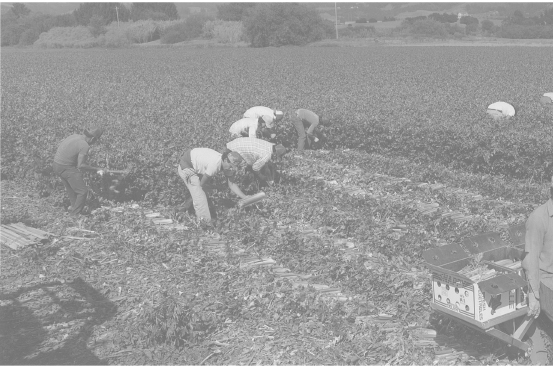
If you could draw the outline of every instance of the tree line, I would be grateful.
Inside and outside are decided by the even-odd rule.
[[[32,14],[24,3],[13,3],[11,10],[2,14],[1,25],[1,36],[2,46],[21,45],[31,45],[38,39],[41,33],[46,32],[55,27],[87,26],[95,37],[104,32],[103,27],[117,21],[122,22],[145,20],[178,20],[179,16],[175,3],[131,3],[129,7],[122,3],[81,3],[78,9],[69,14],[57,15]],[[253,47],[278,46],[289,44],[300,45],[326,38],[333,33],[333,24],[319,17],[315,9],[296,3],[230,3],[217,6],[217,18],[223,21],[239,21],[243,23],[246,37]],[[208,21],[214,19],[202,14],[198,15],[191,15],[180,24],[170,29],[172,40],[181,41],[201,34],[202,26]]]
[[[81,3],[77,9],[70,13],[56,16],[32,13],[24,3],[13,3],[11,10],[2,12],[1,27],[1,46],[22,45],[31,45],[39,38],[40,34],[56,27],[64,27],[87,26],[94,37],[105,33],[105,26],[113,22],[124,22],[144,20],[167,21],[180,19],[175,3],[111,3]],[[254,47],[293,45],[300,45],[328,38],[335,38],[334,23],[321,18],[314,8],[297,3],[228,3],[217,5],[217,19],[221,21],[240,22],[243,26],[244,37]],[[417,32],[435,29],[441,34],[458,32],[458,27],[455,23],[466,24],[466,33],[476,32],[480,29],[485,34],[508,38],[553,38],[553,7],[533,17],[526,17],[518,9],[499,26],[488,20],[484,20],[480,23],[476,17],[464,16],[459,19],[457,14],[439,13],[405,19],[400,28]],[[203,24],[214,19],[204,14],[191,14],[168,30],[171,41],[169,43],[179,42],[201,36]],[[357,23],[375,23],[376,19],[358,18]],[[390,17],[383,21],[392,21],[397,19]],[[158,39],[162,36],[156,32]],[[444,24],[445,28],[436,24]]]

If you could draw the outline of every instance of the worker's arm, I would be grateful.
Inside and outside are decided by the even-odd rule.
[[[528,280],[529,288],[529,315],[537,317],[540,311],[540,305],[539,303],[540,295],[539,291],[540,287],[539,257],[543,247],[545,231],[541,219],[536,215],[531,215],[526,223],[525,248],[526,254],[522,262],[522,266],[525,270],[526,276]]]
[[[319,124],[319,120],[318,118],[315,120],[308,120],[309,124],[310,122],[310,126],[309,129],[305,132],[309,135],[313,135],[313,132],[318,125]]]
[[[257,131],[258,125],[256,122],[256,124],[249,127],[249,137],[257,138]]]
[[[203,174],[202,179],[201,177],[200,185],[202,188],[206,185],[208,185],[211,180],[211,176],[210,176],[207,174]]]
[[[90,166],[92,165],[87,164],[86,159],[87,161],[87,154],[85,153],[79,153],[78,158],[78,169],[85,170],[92,170],[97,171],[101,170],[101,168]]]
[[[248,196],[244,194],[238,186],[238,185],[228,180],[228,184],[229,188],[232,192],[238,196],[243,199],[247,198]]]
[[[255,162],[252,166],[252,167],[254,174],[255,174],[260,171],[263,166],[271,159],[271,155],[270,153],[263,156],[257,160]]]

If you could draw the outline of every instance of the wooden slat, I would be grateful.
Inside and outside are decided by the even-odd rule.
[[[41,235],[44,235],[48,237],[52,236],[56,236],[57,235],[43,230],[41,229],[33,228],[29,228],[33,231],[36,232]]]
[[[518,327],[512,337],[518,340],[521,340],[524,336],[534,321],[535,318],[530,316],[526,316],[524,319],[522,324]]]
[[[21,223],[17,223],[16,226],[24,228],[26,231],[42,239],[47,239],[48,237],[48,233],[45,232],[39,229],[38,229],[31,227],[25,226],[25,225]]]
[[[24,233],[29,237],[32,239],[38,238],[40,240],[44,239],[43,238],[43,237],[39,235],[34,233],[22,224],[10,224],[10,227],[12,227],[19,231]]]
[[[14,250],[18,250],[20,246],[10,239],[8,239],[2,235],[0,235],[0,242],[5,245]]]
[[[10,238],[15,241],[20,241],[18,242],[24,243],[28,241],[28,240],[14,232],[11,231],[3,227],[2,230],[2,234],[6,237]]]
[[[30,234],[24,230],[15,226],[11,226],[14,224],[11,224],[4,227],[7,229],[16,234],[28,240],[31,240],[31,234]]]
[[[2,243],[15,250],[20,249],[18,248],[24,246],[25,245],[12,237],[7,236],[3,231],[1,234],[0,232],[0,238],[2,242]]]

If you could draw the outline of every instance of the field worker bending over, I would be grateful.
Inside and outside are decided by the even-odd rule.
[[[275,164],[270,160],[273,158],[278,159],[288,152],[282,145],[276,145],[264,140],[248,137],[240,137],[226,144],[227,149],[239,153],[248,166],[247,170],[252,170],[257,179],[264,183],[271,185],[275,180],[275,178],[278,174]]]
[[[214,175],[222,171],[227,178],[228,186],[233,193],[243,199],[247,197],[233,181],[237,169],[243,163],[243,159],[238,153],[229,151],[223,154],[208,148],[194,148],[186,151],[182,156],[179,162],[178,171],[179,175],[185,183],[190,193],[197,218],[209,222],[212,220],[208,204],[207,196],[204,189]]]
[[[495,119],[504,118],[509,118],[514,116],[516,112],[514,106],[508,103],[499,101],[492,104],[488,106],[487,112],[491,117]]]
[[[544,204],[535,209],[529,217],[526,223],[525,248],[525,256],[522,262],[528,281],[528,298],[529,302],[528,311],[528,315],[533,316],[537,318],[542,311],[549,320],[544,318],[539,324],[538,328],[545,330],[553,330],[553,176],[552,178],[550,192],[550,199]],[[535,343],[543,343],[543,339],[540,339],[539,330],[535,330],[533,336],[531,330],[529,333],[534,345],[531,356],[533,364],[548,364],[547,359],[547,352],[539,349],[541,346]]]
[[[298,109],[290,113],[292,121],[297,131],[298,135],[298,142],[297,149],[301,151],[304,150],[305,145],[307,137],[310,139],[307,142],[309,148],[311,145],[311,140],[318,141],[318,137],[313,136],[318,125],[326,126],[330,126],[330,120],[322,118],[322,115],[318,115],[311,111],[306,109]],[[325,139],[325,137],[321,135],[321,138]]]
[[[249,137],[256,138],[261,130],[264,123],[264,120],[260,117],[258,118],[243,118],[233,123],[228,131],[231,133],[231,138],[233,139],[241,137]]]
[[[262,106],[256,106],[247,110],[244,114],[244,118],[262,118],[265,122],[265,126],[267,130],[263,129],[263,136],[273,139],[277,136],[274,132],[275,122],[280,121],[284,115],[282,111],[274,110],[270,108]]]
[[[103,172],[100,168],[90,166],[86,162],[90,146],[98,142],[104,130],[100,128],[94,129],[85,129],[83,134],[74,134],[64,139],[59,145],[53,161],[53,170],[56,175],[60,177],[65,187],[71,203],[70,215],[75,216],[82,214],[85,206],[88,190],[88,188],[84,182],[82,170],[90,170],[95,171],[102,176]]]

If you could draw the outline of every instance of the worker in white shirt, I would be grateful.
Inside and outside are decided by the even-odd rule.
[[[515,116],[516,111],[513,105],[505,102],[499,101],[492,104],[488,106],[487,113],[490,116],[495,119],[505,118],[509,118]]]
[[[276,137],[275,128],[276,127],[275,122],[282,120],[284,113],[281,111],[262,106],[256,106],[247,110],[244,114],[243,118],[258,118],[262,117],[265,122],[265,126],[262,130],[262,135],[269,139],[273,139]]]
[[[268,128],[274,128],[274,123],[281,120],[284,116],[283,112],[278,110],[274,110],[270,108],[261,106],[256,106],[249,109],[244,113],[243,118],[257,118],[265,116],[269,118],[265,119],[267,129]]]
[[[178,173],[185,183],[192,197],[183,205],[187,209],[191,200],[195,210],[197,218],[208,222],[212,219],[208,204],[208,200],[204,189],[215,175],[222,171],[227,178],[228,186],[231,191],[242,199],[249,197],[243,193],[233,179],[237,171],[241,166],[245,166],[244,160],[239,153],[228,150],[222,154],[214,150],[207,148],[194,148],[186,151],[181,157],[179,162]]]
[[[319,138],[326,139],[325,135],[318,135],[321,137],[317,137],[315,131],[318,125],[327,126],[331,124],[330,120],[322,117],[323,116],[306,109],[298,109],[291,112],[290,115],[292,121],[298,133],[298,142],[297,149],[301,151],[304,150],[306,140],[308,147],[311,147],[313,142],[318,142]]]
[[[243,137],[249,137],[258,138],[259,135],[261,135],[261,131],[263,127],[264,121],[262,117],[256,118],[251,118],[243,118],[233,123],[229,129],[230,134],[232,139]]]

